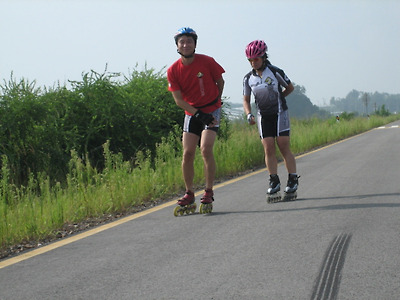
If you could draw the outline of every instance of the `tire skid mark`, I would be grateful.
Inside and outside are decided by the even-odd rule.
[[[321,268],[314,287],[312,297],[311,295],[311,300],[332,300],[336,299],[339,289],[342,269],[344,265],[346,253],[352,236],[351,234],[342,233],[334,238],[326,252]]]

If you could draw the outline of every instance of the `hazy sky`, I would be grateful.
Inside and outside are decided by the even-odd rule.
[[[143,70],[145,65],[159,72],[179,58],[173,38],[178,28],[185,26],[193,27],[199,37],[196,52],[213,56],[225,69],[225,95],[233,102],[242,102],[242,79],[251,68],[244,55],[245,46],[252,40],[263,39],[267,44],[271,62],[284,70],[293,82],[306,88],[306,94],[314,104],[321,105],[328,102],[333,97],[344,97],[353,89],[365,92],[375,92],[400,93],[400,1],[396,0],[314,0],[260,0],[198,0],[194,1],[146,0],[0,0],[0,74],[1,84],[10,79],[11,71],[17,80],[24,78],[30,81],[36,80],[37,87],[52,86],[58,82],[68,85],[68,80],[80,80],[82,73],[93,70],[102,74],[107,63],[109,72],[119,72],[127,74],[138,64],[138,71]]]

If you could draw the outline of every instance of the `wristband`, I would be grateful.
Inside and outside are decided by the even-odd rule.
[[[252,113],[248,113],[247,116],[247,120],[250,124],[252,118],[254,118],[254,115]]]

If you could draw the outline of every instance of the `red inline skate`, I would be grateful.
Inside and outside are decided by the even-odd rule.
[[[177,202],[178,206],[174,208],[174,216],[182,215],[187,214],[194,214],[196,210],[196,206],[194,193],[190,191],[186,191],[185,195]]]
[[[202,197],[200,202],[201,202],[200,206],[199,211],[200,214],[204,214],[211,213],[213,208],[213,203],[214,199],[213,197],[214,195],[213,190],[209,189],[206,189],[205,192]]]

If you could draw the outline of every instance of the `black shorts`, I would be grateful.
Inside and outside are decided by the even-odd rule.
[[[289,116],[286,110],[280,114],[272,115],[258,115],[257,122],[258,127],[260,136],[260,138],[272,137],[283,136],[290,136],[290,127]]]
[[[188,115],[185,115],[184,123],[183,127],[183,131],[193,133],[199,136],[201,136],[202,131],[206,129],[208,130],[212,130],[216,132],[218,132],[221,112],[221,108],[217,109],[211,113],[218,122],[217,126],[209,127],[205,125],[196,118],[192,116]]]

